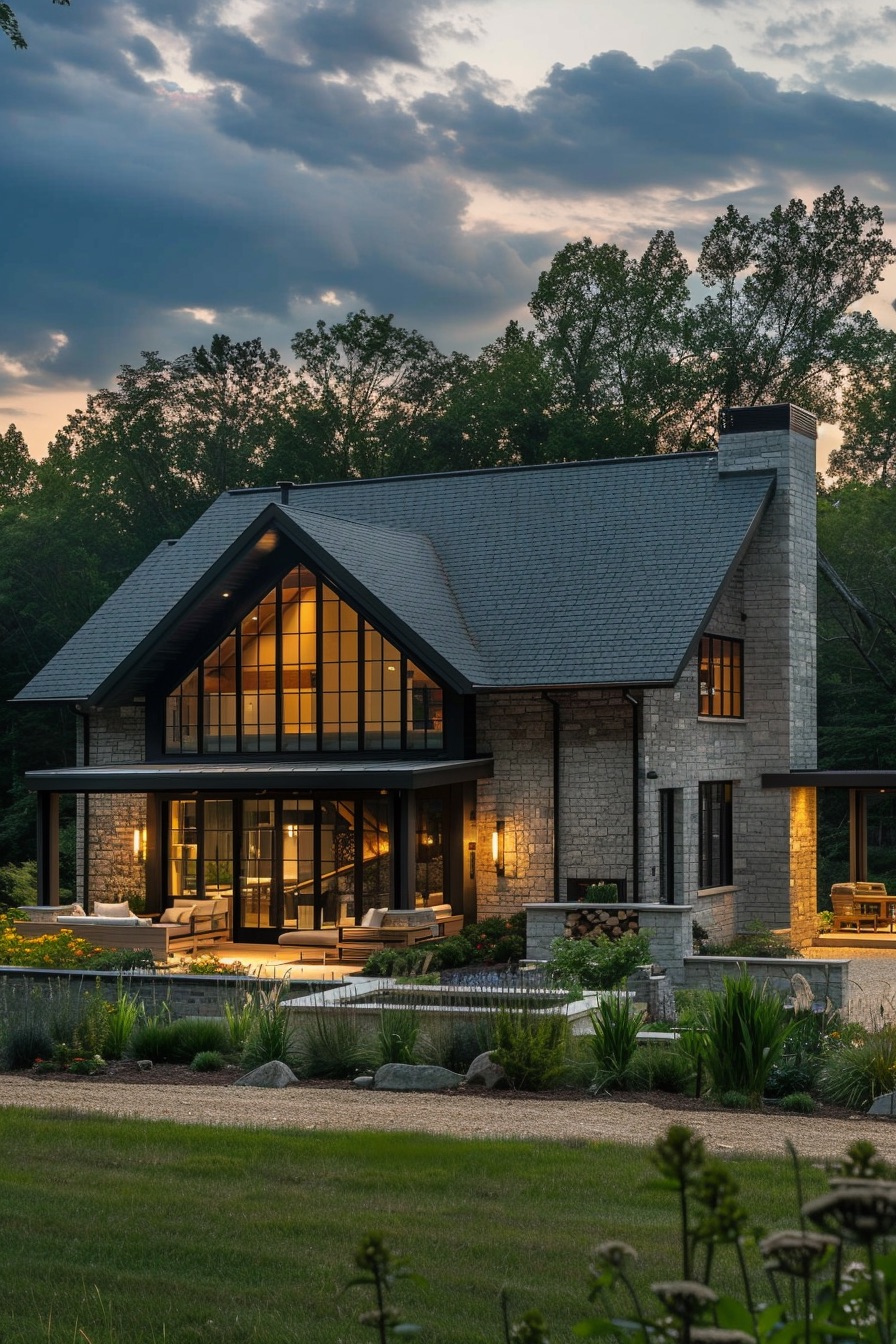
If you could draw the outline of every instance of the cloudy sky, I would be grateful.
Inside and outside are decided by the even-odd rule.
[[[539,273],[562,243],[585,235],[638,249],[656,228],[672,228],[692,260],[709,225],[730,201],[759,214],[797,194],[807,200],[835,184],[883,208],[896,238],[896,4],[865,0],[415,0],[73,0],[69,9],[38,0],[13,3],[30,48],[22,53],[0,38],[0,212],[0,429],[16,421],[37,456],[70,411],[148,348],[173,357],[221,330],[237,340],[259,335],[287,356],[294,331],[363,306],[421,330],[442,348],[476,351],[525,308]],[[872,305],[881,321],[894,326],[895,273]]]

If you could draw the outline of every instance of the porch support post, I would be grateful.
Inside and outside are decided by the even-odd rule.
[[[59,906],[59,794],[54,792],[39,792],[37,796],[38,803],[37,820],[37,884],[39,905]]]
[[[849,792],[850,882],[867,881],[867,822],[865,793],[861,790],[853,788]]]
[[[398,843],[397,852],[398,884],[398,908],[414,909],[416,897],[416,802],[413,790],[406,789],[401,792],[398,812]]]

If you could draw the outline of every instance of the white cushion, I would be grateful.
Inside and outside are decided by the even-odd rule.
[[[152,920],[145,920],[133,915],[128,917],[120,917],[72,916],[60,917],[57,923],[57,927],[82,927],[87,929],[94,927],[111,925],[118,926],[133,926],[151,924]]]
[[[194,908],[192,904],[187,906],[178,906],[164,910],[160,917],[160,923],[165,924],[189,924]]]
[[[361,922],[361,927],[374,928],[380,927],[387,912],[387,907],[381,908],[372,908],[366,911]]]
[[[94,901],[92,913],[96,917],[105,919],[122,918],[134,918],[127,901],[117,902],[106,902]]]

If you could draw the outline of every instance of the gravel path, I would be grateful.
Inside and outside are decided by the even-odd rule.
[[[275,1091],[177,1085],[144,1087],[91,1081],[58,1083],[46,1078],[0,1076],[0,1107],[19,1106],[194,1124],[272,1129],[414,1131],[465,1138],[542,1139],[579,1142],[600,1140],[649,1145],[673,1123],[689,1125],[718,1153],[785,1154],[788,1139],[804,1157],[822,1159],[841,1155],[856,1137],[870,1137],[886,1159],[896,1162],[896,1123],[857,1115],[854,1120],[717,1112],[678,1111],[635,1102],[515,1098],[506,1094],[430,1095],[294,1087]]]

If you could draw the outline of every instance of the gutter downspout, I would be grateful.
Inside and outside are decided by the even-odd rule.
[[[86,791],[83,795],[83,817],[82,862],[81,878],[82,882],[82,903],[85,910],[89,910],[89,846],[90,796]],[[90,748],[90,718],[88,712],[80,709],[75,705],[71,705],[73,712],[82,720],[83,726],[82,744],[83,748],[83,766],[89,766]]]
[[[641,702],[627,690],[623,694],[625,700],[632,706],[632,886],[631,899],[633,903],[639,903],[639,875],[640,855],[639,836],[640,814],[639,763],[639,714]]]
[[[543,691],[542,696],[552,707],[552,784],[554,817],[553,836],[553,870],[554,902],[562,900],[560,888],[561,832],[560,781],[560,733],[561,723],[559,702]]]

